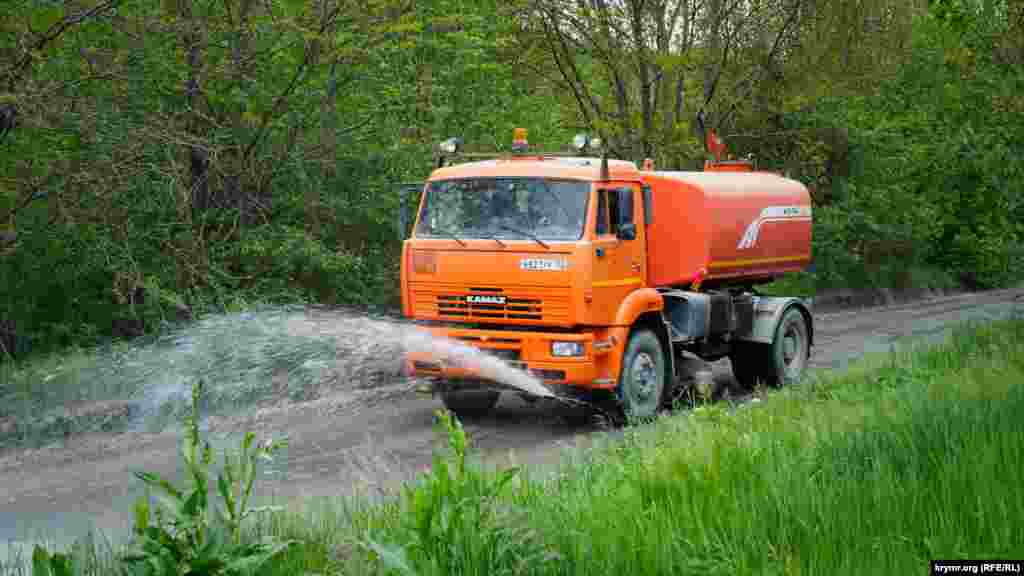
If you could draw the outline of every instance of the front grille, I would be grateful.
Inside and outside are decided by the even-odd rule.
[[[460,318],[515,319],[539,320],[543,319],[544,301],[538,298],[518,298],[502,297],[504,302],[496,302],[492,300],[483,302],[473,302],[469,299],[475,295],[437,295],[437,307],[439,315],[447,317]]]

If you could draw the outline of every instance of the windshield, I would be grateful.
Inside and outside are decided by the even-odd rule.
[[[416,231],[417,236],[436,237],[517,239],[524,238],[558,241],[578,240],[582,235],[590,188],[590,182],[528,178],[479,178],[436,181],[430,184]]]

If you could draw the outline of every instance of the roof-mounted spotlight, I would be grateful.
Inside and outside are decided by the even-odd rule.
[[[600,138],[591,138],[587,133],[580,133],[575,136],[572,142],[572,145],[577,151],[582,152],[588,148],[592,150],[600,150],[602,142]]]
[[[463,144],[463,139],[459,137],[452,137],[440,143],[439,146],[440,151],[446,154],[455,154]]]

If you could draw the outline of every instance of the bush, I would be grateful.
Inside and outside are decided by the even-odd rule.
[[[271,540],[247,542],[242,539],[242,524],[247,518],[274,511],[274,507],[250,508],[249,502],[256,474],[256,460],[267,460],[287,443],[269,440],[254,447],[254,433],[246,432],[239,455],[225,455],[224,471],[218,475],[216,489],[222,500],[222,505],[215,515],[210,508],[208,498],[211,449],[208,442],[202,443],[198,428],[199,406],[202,382],[193,386],[191,411],[185,420],[186,436],[182,453],[191,484],[189,489],[181,490],[153,473],[137,472],[136,476],[157,492],[158,507],[152,522],[148,499],[143,498],[136,502],[133,549],[122,557],[129,574],[149,576],[183,574],[223,575],[252,573],[294,545],[292,541],[278,542]]]
[[[363,543],[385,567],[406,575],[523,573],[539,569],[544,560],[541,548],[515,511],[503,501],[509,485],[519,472],[518,468],[511,468],[493,476],[466,463],[467,441],[462,425],[445,410],[437,413],[441,436],[447,439],[450,454],[435,453],[432,469],[404,491],[398,515],[392,516],[398,523],[383,526]],[[380,541],[384,534],[388,540]]]
[[[263,295],[273,301],[315,300],[327,304],[350,304],[363,302],[371,297],[371,286],[366,275],[367,266],[362,258],[330,249],[305,231],[290,227],[266,227],[243,234],[237,250],[235,271],[242,279],[241,287],[245,290]]]
[[[860,98],[835,97],[819,100],[814,108],[786,118],[794,129],[816,132],[839,129],[848,135],[848,149],[836,174],[847,174],[834,180],[830,190],[817,190],[820,202],[815,211],[814,254],[819,288],[900,287],[911,282],[910,269],[939,269],[967,288],[995,288],[1023,278],[1024,269],[1014,265],[1018,248],[1024,241],[1024,200],[1019,192],[1024,185],[1024,170],[1017,160],[1024,152],[1024,122],[1019,114],[1005,113],[1006,103],[1018,100],[1024,74],[992,60],[982,31],[985,21],[967,22],[969,32],[950,30],[939,22],[923,19],[915,24],[913,49],[897,76],[883,81],[875,94]]]
[[[256,475],[256,461],[270,460],[272,455],[285,446],[287,442],[269,440],[256,444],[253,432],[245,433],[238,455],[225,454],[223,471],[217,475],[216,490],[223,503],[215,511],[209,502],[211,446],[200,437],[198,422],[203,383],[198,381],[192,388],[191,408],[184,420],[185,436],[182,454],[190,486],[182,490],[154,473],[136,471],[136,476],[156,492],[156,508],[151,508],[148,495],[139,499],[134,508],[133,539],[127,552],[118,555],[121,574],[155,576],[186,574],[208,576],[252,574],[281,557],[298,542],[278,541],[272,538],[254,539],[243,534],[243,523],[262,514],[278,511],[278,506],[251,507],[249,503]],[[33,574],[40,576],[68,576],[81,572],[72,555],[50,552],[36,545],[32,558]]]

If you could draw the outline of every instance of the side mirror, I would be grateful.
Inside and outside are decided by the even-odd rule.
[[[617,232],[617,238],[623,240],[634,240],[636,237],[636,227],[635,223],[630,222],[630,223],[621,224]]]
[[[421,182],[417,183],[406,183],[399,185],[399,201],[398,230],[399,240],[405,240],[408,236],[408,229],[411,223],[408,212],[409,209],[410,195],[414,203],[419,198],[418,193],[423,190],[424,183]]]

